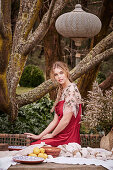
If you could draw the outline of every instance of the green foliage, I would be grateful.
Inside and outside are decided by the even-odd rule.
[[[42,132],[48,125],[52,120],[53,119],[53,115],[54,114],[50,113],[51,106],[52,108],[53,103],[48,97],[44,97],[36,103],[30,104],[20,108],[19,111],[17,119],[13,124],[8,121],[8,116],[5,114],[1,114],[0,117],[0,125],[1,125],[0,129],[0,133],[22,134],[23,133],[28,132],[38,134]]]
[[[44,80],[44,75],[42,71],[36,66],[34,65],[29,65],[27,66],[26,66],[21,77],[20,82],[19,81],[20,86],[27,87],[35,87],[39,85],[43,82],[44,82],[45,78]]]
[[[81,123],[80,130],[80,134],[86,134],[86,127],[82,124]]]
[[[97,80],[98,84],[99,84],[105,80],[106,78],[107,77],[103,74],[105,73],[99,72],[97,76]]]
[[[80,127],[80,134],[89,134],[90,132],[88,124],[85,122],[81,122]]]

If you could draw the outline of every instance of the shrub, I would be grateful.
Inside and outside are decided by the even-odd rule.
[[[99,87],[98,85],[99,84],[95,82],[93,85],[93,87],[92,91],[89,91],[88,97],[86,101],[85,100],[86,106],[86,108],[85,113],[83,117],[83,121],[89,123],[89,129],[92,131],[104,131],[106,135],[110,130],[111,130],[113,121],[113,88],[112,86],[111,90],[106,91],[104,95],[102,91]]]
[[[99,84],[105,80],[106,78],[107,77],[103,74],[105,73],[99,72],[97,76],[97,80],[98,84]]]
[[[34,65],[29,65],[27,66],[26,66],[21,77],[20,82],[19,81],[20,86],[27,87],[35,87],[39,85],[43,82],[44,82],[45,78],[44,80],[44,75],[42,71],[36,66]]]
[[[48,97],[44,97],[36,103],[31,104],[24,106],[19,109],[17,120],[13,123],[10,123],[8,120],[8,116],[5,114],[1,114],[0,117],[0,125],[1,125],[0,129],[0,133],[9,133],[14,134],[18,133],[21,134],[27,132],[38,134],[42,132],[48,125],[52,120],[53,118],[53,114],[49,112],[53,104],[53,100],[52,102]]]

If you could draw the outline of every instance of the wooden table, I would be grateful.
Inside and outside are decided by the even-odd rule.
[[[40,164],[17,164],[12,166],[7,170],[38,170],[36,169],[41,170],[105,170],[107,169],[101,166],[89,165],[77,165],[65,164],[49,163],[44,163],[44,162]],[[1,158],[7,155],[9,156],[13,156],[17,151],[0,151],[0,156]]]
[[[38,170],[36,169],[41,170],[105,170],[107,169],[101,166],[89,165],[74,165],[64,164],[48,163],[42,163],[40,164],[31,164],[33,165],[29,164],[17,164],[12,166],[7,170]]]

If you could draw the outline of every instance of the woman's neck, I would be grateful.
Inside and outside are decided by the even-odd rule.
[[[63,89],[67,88],[69,85],[70,84],[72,83],[68,80],[69,81],[67,81],[63,84],[62,85]]]

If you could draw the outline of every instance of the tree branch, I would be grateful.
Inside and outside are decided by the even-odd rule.
[[[70,72],[71,76],[71,78],[73,81],[80,77],[80,76],[84,74],[95,67],[97,65],[102,61],[109,58],[112,54],[113,56],[113,48],[112,48],[110,49],[109,49],[100,54],[99,54],[94,57],[90,56],[92,55],[87,55],[74,69]],[[53,84],[51,80],[48,80],[46,81],[42,84],[32,90],[27,93],[22,94],[18,96],[17,95],[17,100],[19,107],[23,106],[24,105],[31,103],[41,98],[42,97],[58,85],[54,84]]]
[[[112,85],[113,87],[113,73],[112,73],[105,79],[107,80],[105,80],[100,84],[99,85],[100,88],[105,91],[107,89],[111,87]]]
[[[50,20],[52,15],[52,12],[54,8],[56,0],[52,0],[49,8],[47,19],[47,21],[46,21],[48,25],[50,24]]]
[[[16,89],[16,85],[18,84],[19,78],[20,77],[25,63],[27,58],[27,55],[30,51],[32,49],[37,45],[37,42],[35,41],[36,39],[39,43],[42,40],[45,34],[49,28],[46,23],[47,19],[48,13],[47,13],[42,22],[38,28],[28,39],[29,39],[28,41],[24,41],[21,37],[22,31],[22,26],[24,22],[23,21],[21,25],[20,19],[19,19],[18,23],[17,21],[17,26],[15,34],[16,39],[15,37],[13,40],[13,48],[11,58],[10,56],[9,69],[8,74],[12,81],[11,81],[14,88],[15,85],[15,91]],[[60,10],[65,6],[63,5],[67,3],[66,2],[64,3],[63,1],[57,0],[57,6],[56,4],[57,10],[55,8],[54,12],[57,12],[52,15],[54,16],[53,20],[55,20],[56,15],[59,13],[59,9]],[[22,13],[21,11],[24,11],[24,14],[26,11],[25,6],[27,5],[28,7],[28,1],[26,5],[25,1],[26,0],[22,1],[21,2],[20,11],[19,18],[20,18],[22,17]],[[24,43],[28,48],[27,53],[25,53],[26,51],[26,46],[25,48]],[[53,8],[54,2],[54,0],[52,4],[51,3],[51,8]],[[52,12],[50,8],[50,14]],[[24,53],[20,52],[23,51],[24,51]],[[23,5],[24,7],[21,6]],[[20,34],[19,32],[20,29]],[[18,67],[20,66],[21,68]],[[11,85],[10,81],[9,82]],[[37,2],[39,2],[38,0]],[[44,26],[44,30],[43,28]],[[12,63],[12,67],[11,65]],[[13,81],[14,79],[14,83]],[[29,9],[28,10],[29,12]]]
[[[21,0],[20,3],[20,9],[18,15],[18,19],[16,23],[16,26],[14,34],[13,43],[12,53],[17,52],[18,54],[19,45],[21,42],[22,40],[23,42],[25,38],[26,40],[35,22],[38,15],[38,11],[39,12],[42,1],[43,0],[31,0],[25,1],[27,0]]]
[[[51,5],[51,8],[49,8],[48,12],[44,15],[40,24],[34,33],[30,36],[25,44],[25,45],[22,46],[21,51],[22,55],[26,56],[34,47],[37,44],[43,39],[48,30],[50,25],[54,22],[56,18],[60,13],[65,6],[67,2],[63,0],[57,0],[55,4],[54,10],[53,8],[54,2],[53,0],[53,5]],[[47,25],[48,13],[50,17],[50,14],[52,14],[50,18],[50,22],[48,26],[48,23]],[[66,0],[68,1],[70,0]]]
[[[109,35],[104,38],[93,48],[92,49],[89,53],[90,55],[94,56],[100,53],[105,50],[111,45],[113,44],[113,30]]]
[[[15,34],[15,38],[13,40],[13,48],[9,63],[7,79],[9,86],[8,85],[9,91],[10,101],[12,109],[12,113],[11,114],[14,120],[14,117],[16,117],[18,105],[16,99],[16,88],[22,73],[25,63],[27,59],[27,54],[29,53],[22,53],[22,50],[26,50],[23,48],[25,48],[24,44],[28,45],[29,43],[29,41],[26,41],[25,37],[24,39],[24,27],[23,23],[27,24],[26,23],[29,16],[29,9],[32,6],[28,7],[29,4],[28,1],[22,0],[21,1],[21,13],[20,18],[21,18],[18,22],[18,27]],[[29,45],[32,46],[33,49],[36,44],[36,41],[34,45],[34,39],[33,35],[36,33],[39,35],[38,39],[39,43],[42,39],[46,32],[45,30],[43,31],[41,26],[41,31],[39,28],[39,32],[32,33],[34,34],[28,37],[28,39],[33,43]],[[44,29],[48,30],[49,28],[46,22],[47,16],[46,17],[43,24],[44,28]],[[56,4],[58,5],[60,4],[67,4],[63,2],[63,0],[56,0],[60,2]],[[62,6],[58,6],[57,11],[58,9],[57,13],[58,13]],[[54,18],[52,19],[54,20],[56,16],[56,14],[53,14]],[[34,1],[33,0],[29,0],[29,1],[34,3]],[[35,2],[39,2],[39,0],[35,0]],[[24,4],[24,5],[22,4],[23,2]],[[17,33],[17,31],[18,32],[18,36]],[[53,8],[52,5],[51,7]],[[26,18],[27,16],[27,20]],[[26,11],[23,11],[24,10]],[[16,36],[17,35],[17,38]],[[62,3],[61,2],[62,1]]]
[[[36,0],[36,1],[30,10],[29,13],[30,14],[27,20],[26,25],[23,31],[24,36],[22,37],[25,39],[27,39],[29,34],[32,29],[35,22],[39,13],[40,9],[42,5],[43,0]]]
[[[71,79],[74,80],[78,78],[82,75],[86,73],[94,68],[103,61],[107,59],[112,55],[113,55],[113,48],[111,48],[93,57],[92,55],[88,54],[75,68],[70,72],[71,74]]]
[[[54,83],[50,80],[52,79],[50,79],[46,81],[37,87],[27,93],[21,94],[22,95],[17,95],[17,102],[19,106],[20,107],[26,104],[32,103],[33,102],[39,99],[49,92],[57,86],[56,84],[52,84]],[[23,100],[23,101],[20,100],[24,99]],[[32,96],[34,97],[31,97]]]

